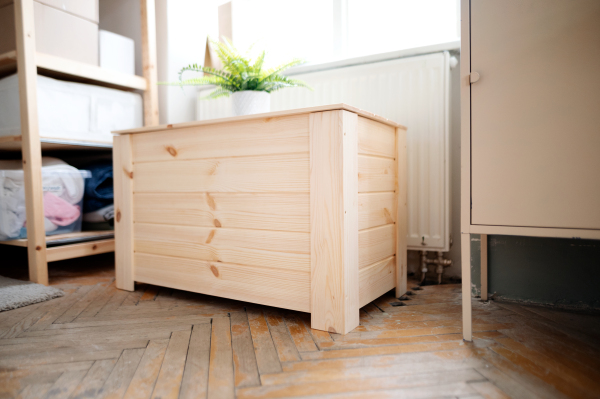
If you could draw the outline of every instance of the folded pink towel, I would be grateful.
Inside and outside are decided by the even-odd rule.
[[[75,222],[80,216],[81,212],[79,207],[71,204],[64,200],[49,192],[44,192],[44,213],[46,218],[51,222],[59,226],[66,226]]]

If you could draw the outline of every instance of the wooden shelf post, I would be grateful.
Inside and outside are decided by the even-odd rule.
[[[33,0],[15,0],[14,8],[15,12],[17,61],[22,141],[22,155],[26,204],[27,235],[28,241],[28,259],[30,280],[41,284],[48,285],[48,275],[46,253],[41,163],[41,144],[39,136],[37,105],[37,75],[34,22]]]
[[[155,0],[141,0],[141,14],[142,38],[142,53],[143,75],[147,82],[147,86],[144,92],[144,126],[154,126],[159,124],[158,102],[157,69],[156,31]]]

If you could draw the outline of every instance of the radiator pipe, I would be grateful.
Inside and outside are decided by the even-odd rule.
[[[422,269],[421,282],[422,284],[425,279],[426,274],[428,271],[428,265],[431,264],[437,265],[436,272],[438,275],[438,284],[441,284],[444,268],[449,266],[453,263],[451,260],[443,258],[443,252],[439,251],[437,253],[437,258],[431,260],[427,255],[428,251],[421,251],[421,265]]]

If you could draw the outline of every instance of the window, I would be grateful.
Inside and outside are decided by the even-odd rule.
[[[352,57],[393,51],[459,40],[459,27],[460,23],[459,10],[459,4],[457,0],[347,0],[347,45],[342,51],[344,57]]]
[[[345,58],[381,53],[459,40],[459,0],[233,0],[233,11],[232,20],[234,35],[234,45],[243,50],[255,43],[257,48],[268,50],[268,64],[289,60],[293,57],[303,57],[310,63],[320,63]]]

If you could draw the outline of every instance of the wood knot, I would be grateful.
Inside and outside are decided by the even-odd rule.
[[[24,165],[28,163],[27,162],[24,158],[23,160],[23,163]]]
[[[218,219],[214,219],[213,224],[214,222],[215,227],[222,227],[222,226]]]
[[[387,208],[384,208],[383,211],[385,219],[386,217],[386,221],[389,225],[390,224],[394,223],[394,221],[391,215],[391,214]]]
[[[211,230],[211,231],[208,236],[206,242],[206,244],[210,244],[216,232],[215,230]]]
[[[168,124],[167,127],[167,128],[171,128],[174,126],[172,124]]]
[[[96,250],[97,249],[97,245],[93,245],[92,248],[92,250]]]
[[[35,250],[36,249],[38,251],[39,251],[43,248],[40,246],[36,246]]]
[[[219,161],[216,161],[212,167],[209,172],[209,175],[215,175],[217,171],[217,169],[219,165]]]
[[[329,327],[328,330],[328,332],[333,333],[337,333],[337,332],[333,327]]]
[[[216,205],[214,200],[210,195],[209,193],[206,193],[206,201],[211,210],[215,210],[216,209]]]
[[[123,168],[124,173],[131,179],[133,179],[133,171],[129,172],[126,168]]]
[[[210,268],[215,277],[219,277],[219,271],[217,267],[213,265],[211,265]]]
[[[117,210],[116,217],[116,221],[119,222],[120,222],[121,218],[121,214],[120,210]]]
[[[172,146],[168,146],[166,149],[169,153],[171,156],[176,157],[178,153],[177,154],[177,150],[173,147]]]

